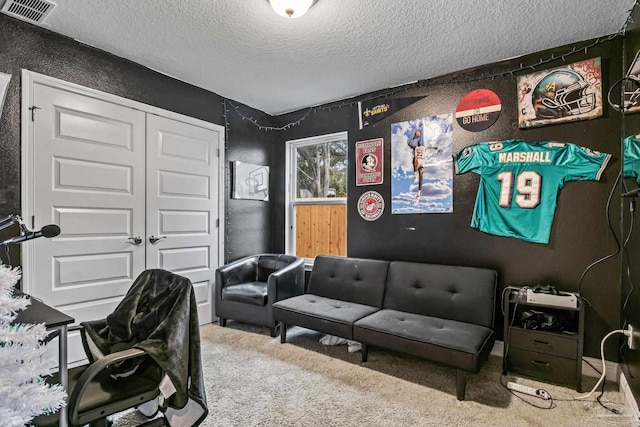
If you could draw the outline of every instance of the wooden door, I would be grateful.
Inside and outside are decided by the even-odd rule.
[[[22,243],[32,246],[29,271],[32,275],[27,292],[71,316],[78,322],[102,318],[112,311],[130,287],[133,281],[145,268],[144,232],[145,226],[145,113],[136,110],[46,85],[34,84],[33,103],[39,108],[34,115],[33,128],[33,192],[22,197],[32,197],[33,218],[26,218],[27,225],[36,230],[47,224],[58,224],[62,234],[51,239],[41,238]],[[73,357],[75,340],[70,340],[70,355]],[[135,237],[140,237],[140,243],[136,245]]]
[[[200,323],[210,323],[212,318],[211,288],[218,263],[219,254],[218,243],[220,238],[217,225],[218,215],[218,155],[223,139],[219,131],[149,114],[147,120],[147,214],[146,233],[147,267],[165,269],[189,278],[193,284],[197,299]]]

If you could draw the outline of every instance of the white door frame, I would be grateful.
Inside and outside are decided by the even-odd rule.
[[[32,111],[28,109],[33,105],[34,84],[40,84],[72,92],[77,94],[128,107],[148,113],[157,115],[220,132],[223,137],[223,146],[226,139],[224,126],[215,124],[110,94],[23,69],[22,74],[22,101],[21,114],[22,118],[21,135],[22,146],[21,155],[21,206],[22,216],[27,226],[31,227],[30,219],[34,212],[34,202],[33,198],[36,172],[33,166],[34,143],[33,138],[33,127],[29,124]],[[224,238],[225,160],[224,145],[220,150],[218,158],[218,225],[218,265],[224,265]],[[34,286],[31,280],[33,270],[37,268],[31,261],[33,257],[33,245],[21,246],[22,290],[26,293],[31,292]],[[34,114],[38,114],[36,109]]]

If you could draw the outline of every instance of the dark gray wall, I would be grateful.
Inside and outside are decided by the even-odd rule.
[[[384,185],[358,188],[349,176],[348,225],[348,255],[490,267],[499,271],[501,289],[508,285],[553,284],[562,290],[575,291],[581,274],[589,264],[615,251],[616,243],[611,233],[605,212],[606,202],[620,168],[621,116],[606,106],[604,116],[598,119],[525,130],[518,130],[516,115],[516,77],[509,75],[493,79],[410,88],[400,96],[427,95],[425,99],[362,131],[357,128],[357,110],[355,104],[326,111],[316,110],[298,125],[285,131],[269,132],[261,130],[242,119],[230,108],[228,113],[226,163],[236,160],[269,165],[271,169],[271,202],[230,200],[229,169],[226,174],[226,260],[232,260],[251,253],[283,251],[284,244],[284,141],[344,130],[349,130],[349,144],[352,151],[356,141],[378,137],[385,138],[385,158],[390,159],[390,123],[453,111],[462,95],[479,88],[489,88],[502,99],[502,114],[494,126],[481,133],[469,133],[454,124],[454,149],[459,149],[474,142],[515,138],[536,141],[549,139],[569,141],[615,155],[601,182],[570,182],[560,193],[550,244],[542,245],[488,235],[472,230],[469,225],[479,179],[471,174],[456,176],[454,180],[454,213],[433,215],[390,215],[390,174],[385,170]],[[14,75],[0,123],[0,216],[20,211],[20,73],[23,68],[218,124],[224,124],[222,97],[176,80],[143,67],[33,26],[0,15],[0,71]],[[621,315],[620,257],[616,256],[590,269],[582,285],[582,294],[593,304],[587,311],[585,355],[598,358],[600,340],[605,333],[619,326]],[[619,38],[566,59],[572,61],[602,56],[605,89],[622,75],[622,42]],[[369,189],[379,191],[387,201],[387,210],[380,220],[370,223],[362,220],[355,209],[359,194]],[[545,52],[520,59],[445,77],[450,80],[463,80],[490,72],[512,70],[521,62],[534,63],[552,52]],[[243,114],[259,119],[261,124],[275,126],[297,121],[305,111],[274,118],[242,105]],[[614,230],[619,234],[621,198],[615,197],[609,214]],[[607,348],[607,359],[615,359],[616,343]],[[0,231],[0,238],[10,237],[14,229]],[[356,170],[351,156],[349,171]],[[544,67],[559,66],[561,60]],[[555,49],[557,54],[567,49]]]
[[[564,291],[576,291],[581,274],[593,262],[616,251],[616,242],[608,223],[606,211],[607,199],[615,184],[620,168],[621,115],[605,105],[603,117],[593,120],[553,125],[525,130],[517,129],[517,74],[507,73],[523,64],[535,64],[541,59],[571,51],[572,46],[540,53],[516,60],[474,69],[426,82],[427,87],[410,86],[396,97],[425,95],[424,99],[384,120],[359,130],[356,98],[351,106],[313,113],[299,125],[277,135],[277,150],[287,140],[349,129],[349,160],[348,233],[347,237],[348,255],[353,256],[487,267],[498,270],[501,291],[507,285],[551,284]],[[384,138],[385,166],[390,162],[390,125],[394,123],[454,111],[460,99],[469,92],[481,88],[493,90],[501,99],[502,111],[497,122],[485,131],[474,133],[463,130],[454,119],[454,151],[476,142],[521,138],[528,141],[558,140],[571,142],[614,155],[600,182],[588,181],[570,182],[560,192],[550,243],[546,245],[525,242],[518,239],[493,236],[471,229],[470,223],[480,178],[474,174],[454,176],[454,213],[447,214],[391,215],[390,167],[385,168],[383,185],[356,187],[353,175],[355,168],[353,153],[355,142],[380,137]],[[598,358],[600,340],[607,332],[620,326],[620,256],[615,256],[595,266],[586,274],[581,287],[582,295],[592,303],[586,318],[585,355]],[[604,92],[621,74],[622,38],[617,39],[566,58],[567,63],[600,56],[602,61]],[[367,190],[379,191],[385,199],[385,212],[379,220],[371,222],[363,220],[357,212],[357,199]],[[620,196],[617,188],[609,213],[615,234],[620,235]],[[277,118],[283,124],[297,120],[301,111]],[[608,348],[607,357],[615,360],[617,351],[615,339]],[[469,81],[482,76],[506,72],[506,76]],[[562,65],[562,59],[537,68],[541,70]],[[440,80],[458,83],[435,84]],[[502,316],[496,307],[497,318],[501,321]]]
[[[624,215],[624,225],[623,242],[628,241],[624,247],[623,270],[622,305],[622,326],[629,324],[640,329],[640,291],[640,233],[638,229],[640,202],[639,197],[622,198],[622,211]],[[620,355],[621,367],[639,405],[640,403],[640,350],[631,350],[625,345],[620,345]],[[635,56],[640,49],[640,10],[636,7],[633,14],[634,21],[625,36],[624,49],[624,72],[626,72]],[[624,115],[623,137],[640,134],[640,113],[629,113]],[[624,178],[624,190],[633,190],[639,186],[633,178]],[[611,95],[614,102],[619,104],[621,92],[617,91]],[[632,216],[629,208],[631,203],[635,203],[635,211]],[[623,337],[621,342],[627,339]]]
[[[25,69],[182,114],[224,126],[223,98],[216,94],[168,77],[144,67],[34,26],[0,15],[0,71],[13,75],[0,122],[0,217],[12,213],[20,213],[21,203],[20,185],[21,121],[21,70]],[[227,160],[225,193],[226,213],[225,224],[227,231],[225,260],[232,260],[251,253],[272,251],[272,235],[267,223],[272,203],[230,200],[229,161],[240,160],[268,165],[273,163],[273,138],[270,132],[259,131],[257,127],[249,126],[231,109],[227,114],[228,119],[226,149]],[[272,118],[268,115],[245,106],[241,106],[246,113],[256,118],[266,125],[270,125]],[[19,246],[15,245],[11,247],[11,260],[14,265],[19,263]],[[0,231],[1,239],[13,236],[18,231],[14,226]]]

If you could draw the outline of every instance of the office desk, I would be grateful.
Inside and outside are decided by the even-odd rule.
[[[61,385],[67,390],[68,381],[67,358],[67,326],[75,321],[75,319],[45,304],[34,298],[30,298],[31,304],[24,310],[20,312],[13,323],[29,323],[33,324],[44,323],[46,329],[50,330],[59,329],[59,335],[58,341],[59,345],[58,358],[59,356],[59,373]],[[67,407],[63,406],[60,410],[59,419],[59,423],[60,427],[67,427]],[[16,291],[15,296],[29,296],[20,292]]]

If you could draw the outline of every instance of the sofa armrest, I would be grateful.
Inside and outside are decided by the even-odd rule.
[[[298,258],[284,268],[270,274],[267,283],[269,299],[269,305],[276,301],[303,294],[305,277],[304,272],[304,258]]]

